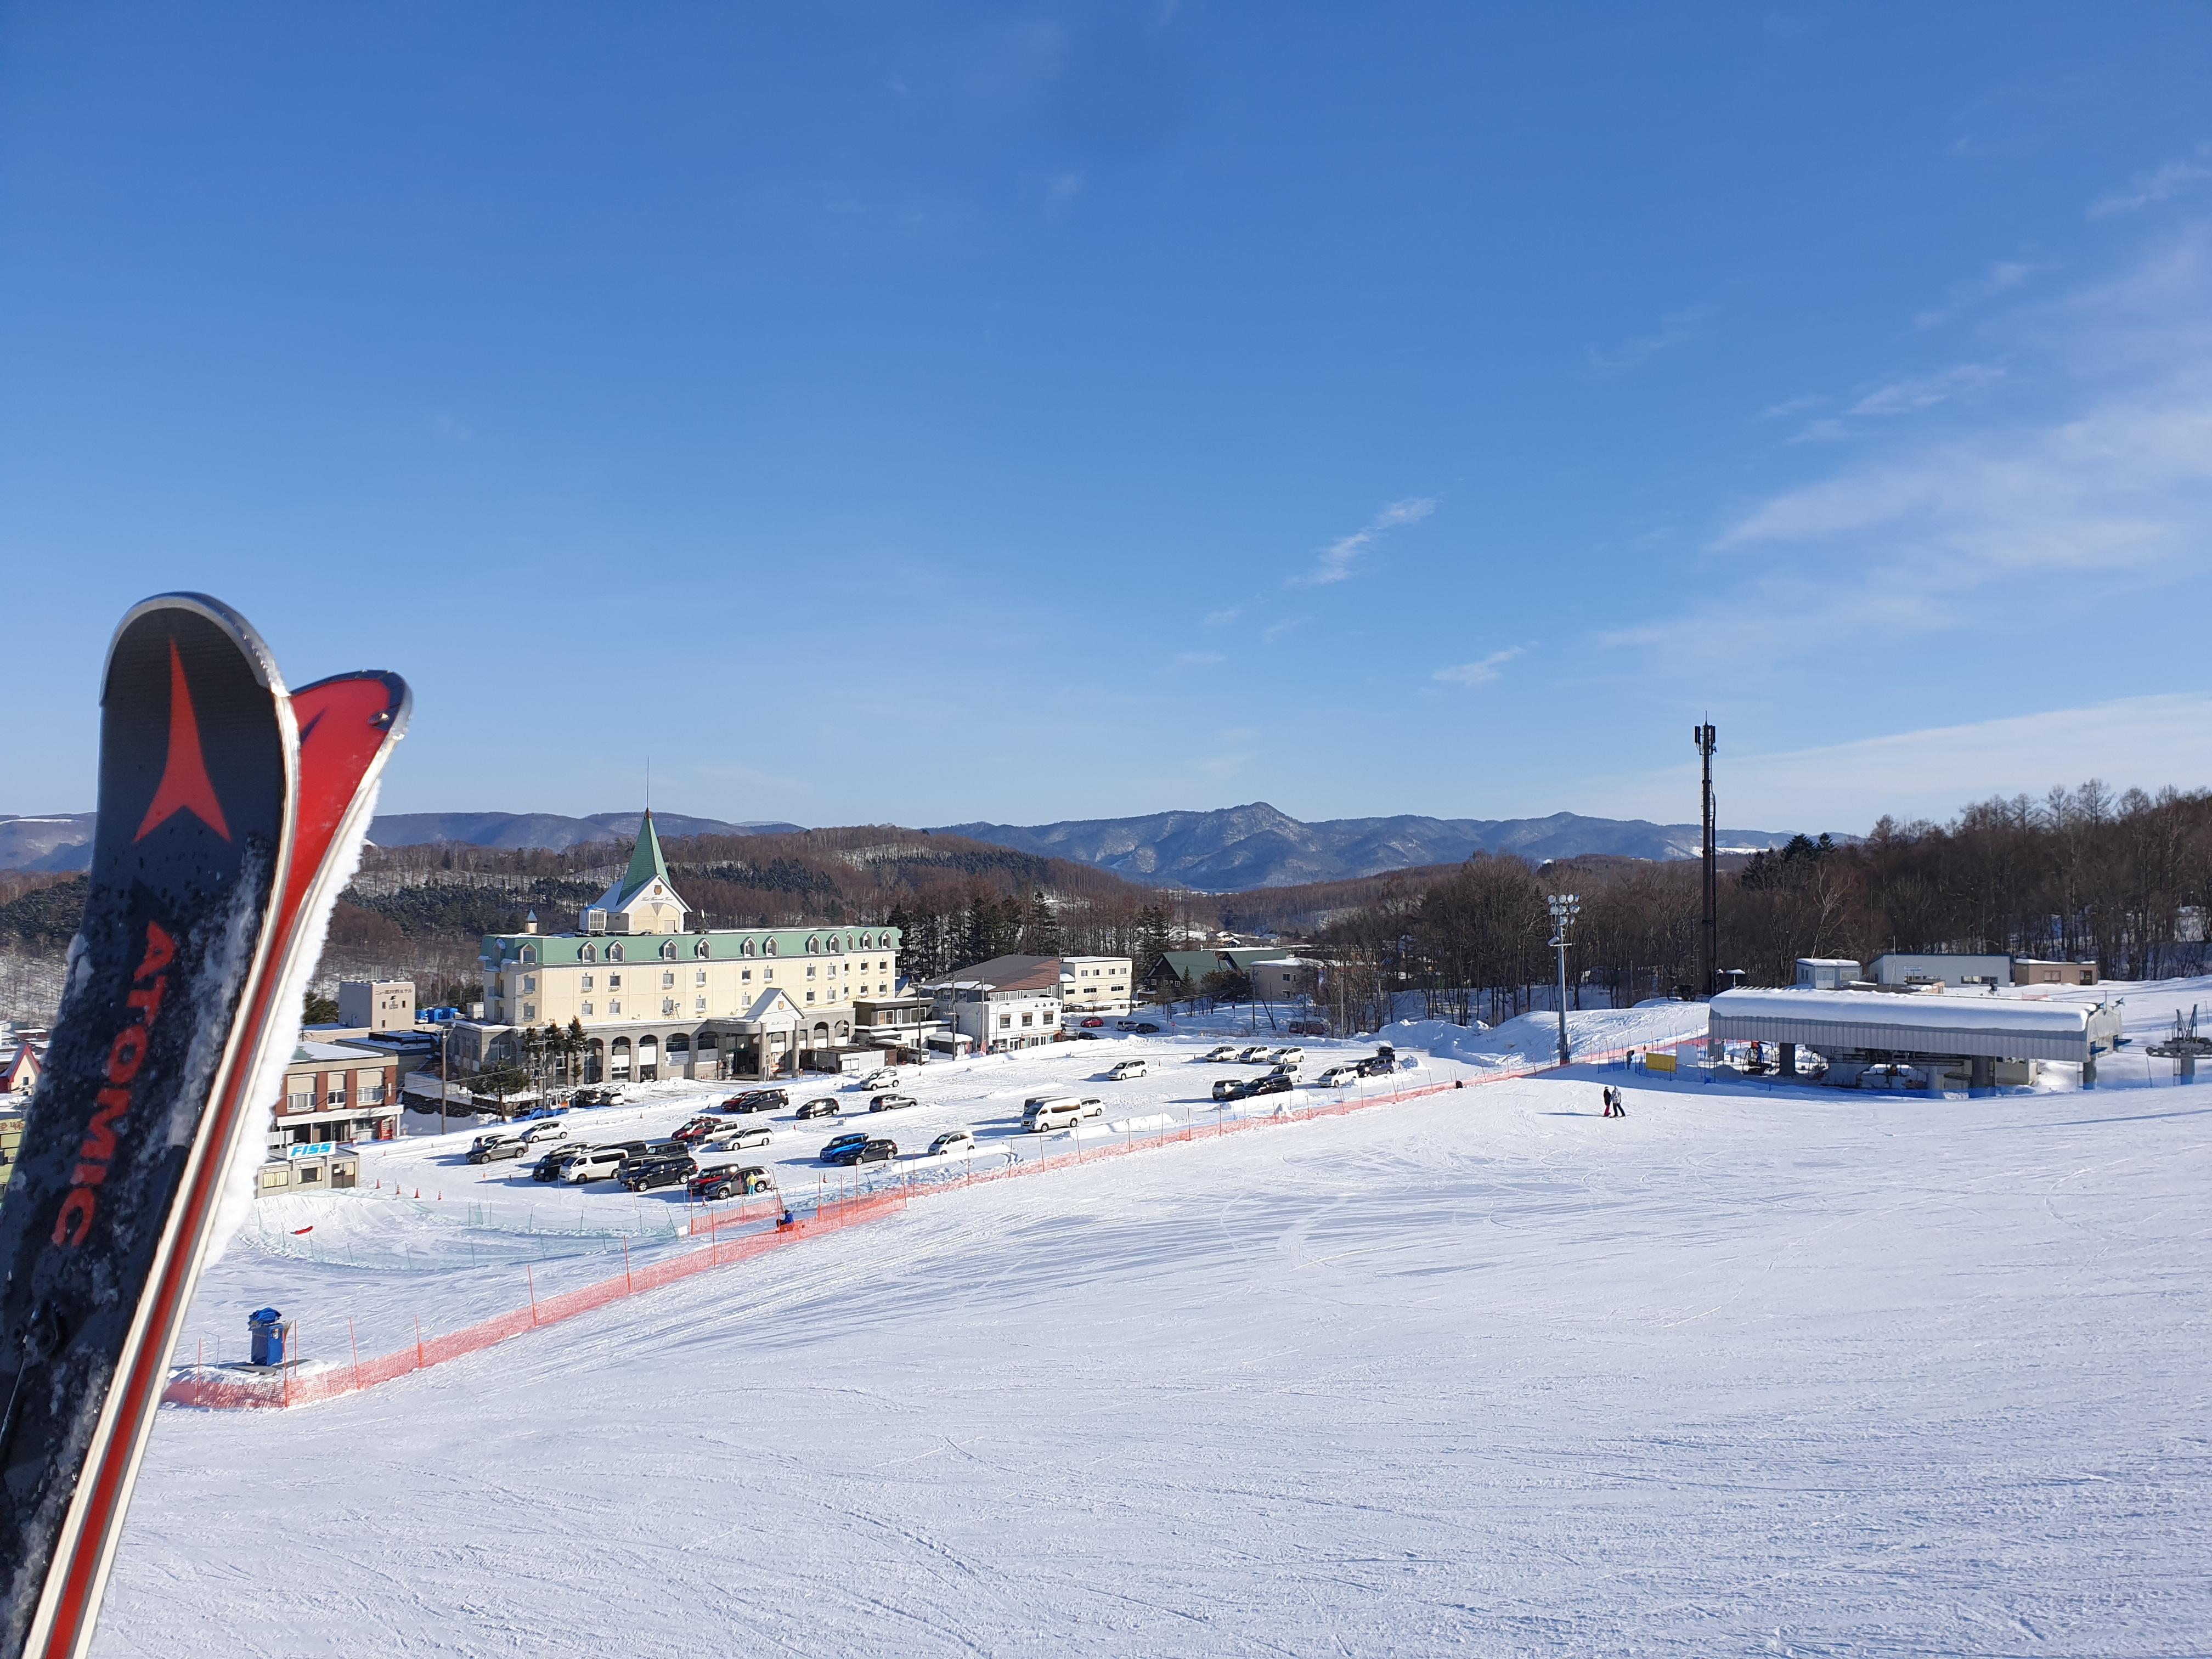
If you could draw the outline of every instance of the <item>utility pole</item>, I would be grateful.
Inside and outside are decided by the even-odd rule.
[[[1709,999],[1715,992],[1717,978],[1717,873],[1716,816],[1712,777],[1712,760],[1717,738],[1716,727],[1708,722],[1693,727],[1693,739],[1702,759],[1702,867],[1703,908],[1699,939],[1700,966],[1699,996]]]
[[[1570,1047],[1565,1015],[1567,998],[1567,957],[1569,927],[1580,911],[1578,896],[1571,894],[1550,895],[1546,901],[1554,923],[1554,935],[1547,943],[1558,951],[1559,977],[1559,1063],[1563,1068],[1570,1063]]]

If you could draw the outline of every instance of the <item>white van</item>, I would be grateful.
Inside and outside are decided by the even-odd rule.
[[[1324,1071],[1318,1079],[1319,1085],[1325,1087],[1336,1087],[1346,1086],[1358,1082],[1363,1074],[1356,1064],[1346,1064],[1333,1066]]]
[[[1148,1071],[1147,1063],[1142,1060],[1128,1060],[1115,1064],[1108,1073],[1109,1080],[1122,1081],[1146,1077]]]
[[[1271,1058],[1277,1066],[1286,1065],[1295,1066],[1302,1064],[1304,1055],[1303,1048],[1293,1045],[1273,1049]]]
[[[1034,1097],[1025,1103],[1021,1125],[1024,1131],[1042,1133],[1072,1127],[1086,1119],[1103,1116],[1104,1104],[1098,1098],[1061,1096]]]
[[[583,1152],[572,1158],[562,1171],[562,1178],[564,1182],[580,1183],[612,1177],[629,1154],[621,1148],[593,1148]]]

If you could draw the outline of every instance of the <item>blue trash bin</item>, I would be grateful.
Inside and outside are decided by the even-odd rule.
[[[251,1362],[257,1366],[276,1366],[283,1364],[287,1328],[278,1310],[272,1308],[264,1308],[249,1315],[248,1322],[251,1341]]]

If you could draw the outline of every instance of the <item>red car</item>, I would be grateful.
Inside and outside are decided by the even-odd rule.
[[[712,1115],[699,1115],[691,1119],[672,1133],[672,1139],[688,1144],[702,1139],[708,1134],[721,1126],[720,1120]]]
[[[1080,1025],[1086,1029],[1096,1029],[1103,1027],[1104,1022],[1103,1018],[1097,1017],[1088,1017],[1080,1021]]]

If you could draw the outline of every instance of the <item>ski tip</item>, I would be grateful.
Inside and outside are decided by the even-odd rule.
[[[387,731],[389,741],[396,742],[405,734],[411,715],[412,692],[405,679],[392,671],[365,670],[331,676],[296,689],[291,695],[295,702],[305,701],[313,694],[340,684],[371,681],[380,683],[386,691],[387,705],[371,722]]]
[[[280,695],[286,690],[272,651],[250,622],[239,611],[210,595],[183,591],[151,596],[137,603],[125,612],[112,635],[108,658],[111,665],[118,646],[136,623],[161,612],[181,611],[198,615],[230,634],[251,665],[259,684]]]

